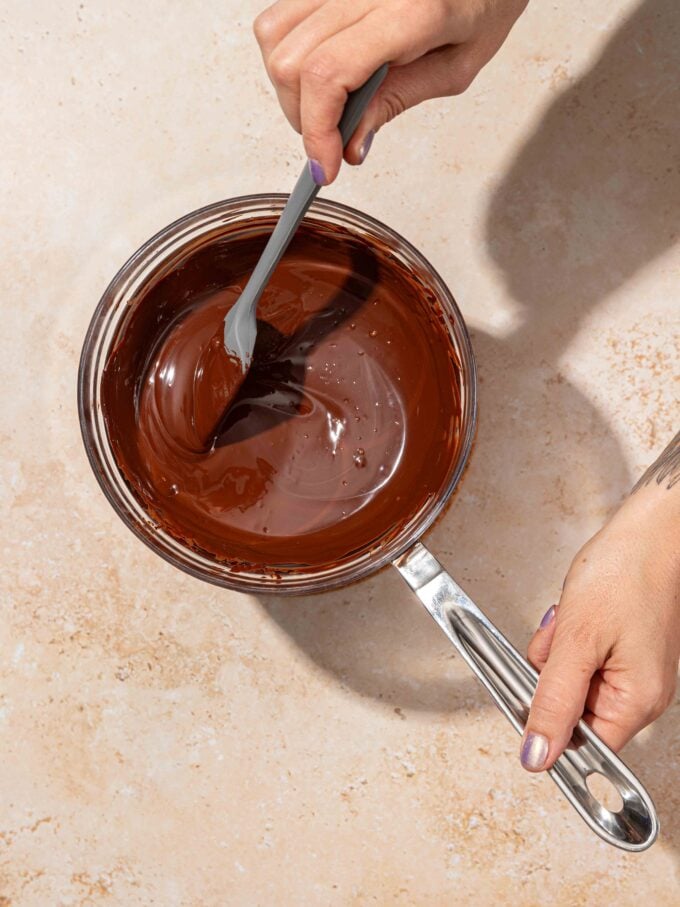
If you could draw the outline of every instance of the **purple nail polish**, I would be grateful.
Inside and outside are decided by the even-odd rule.
[[[551,623],[555,616],[555,606],[551,606],[546,612],[541,620],[539,625],[539,629],[545,629]]]
[[[313,159],[309,159],[308,164],[309,170],[313,180],[318,186],[323,186],[326,182],[326,177],[322,166],[319,161]]]
[[[359,152],[360,162],[363,163],[372,145],[375,134],[375,130],[370,130],[366,135],[363,141]]]
[[[547,758],[549,749],[549,742],[547,738],[541,734],[529,733],[523,742],[520,754],[520,760],[523,767],[528,770],[537,771],[543,768]]]

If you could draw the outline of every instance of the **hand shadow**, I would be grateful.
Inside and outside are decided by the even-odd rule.
[[[677,76],[680,44],[680,9],[675,0],[646,0],[614,34],[588,73],[566,89],[551,105],[502,178],[488,208],[487,244],[523,317],[518,328],[501,339],[478,331],[473,337],[480,373],[480,426],[471,462],[453,505],[428,535],[428,543],[471,595],[521,649],[546,608],[557,599],[570,559],[631,487],[633,478],[604,415],[560,372],[560,363],[589,311],[672,244],[680,198],[677,157],[680,129]],[[314,662],[359,694],[401,708],[444,713],[460,708],[488,708],[488,696],[456,658],[444,636],[428,621],[396,573],[389,572],[334,593],[293,600],[267,596],[259,599],[269,614]],[[650,766],[671,744],[668,718],[653,731],[652,741],[632,745],[626,756],[650,782]],[[664,808],[665,835],[676,843],[680,840],[680,809]],[[678,804],[674,786],[666,774],[668,802]]]

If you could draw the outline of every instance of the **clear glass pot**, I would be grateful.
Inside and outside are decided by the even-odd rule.
[[[223,201],[192,213],[169,225],[140,248],[118,272],[101,298],[87,332],[80,361],[78,401],[81,430],[90,463],[102,489],[119,516],[141,540],[169,562],[200,579],[243,592],[271,592],[295,594],[324,591],[360,579],[394,560],[428,529],[441,512],[460,477],[471,448],[476,422],[476,369],[468,332],[456,303],[440,277],[416,249],[394,231],[365,214],[335,202],[316,200],[306,218],[342,226],[360,237],[372,237],[384,243],[438,301],[460,369],[460,398],[462,402],[461,436],[455,463],[451,464],[448,483],[442,494],[408,517],[398,534],[386,533],[386,540],[370,551],[320,570],[279,575],[234,568],[205,554],[192,550],[164,531],[145,510],[126,483],[117,466],[102,413],[100,391],[103,369],[136,298],[197,248],[214,241],[228,225],[233,238],[233,226],[242,222],[244,231],[252,231],[254,220],[279,214],[288,198],[282,195],[254,195]]]
[[[396,534],[387,526],[385,539],[373,549],[324,569],[276,576],[233,567],[187,547],[163,530],[138,501],[118,469],[100,404],[102,374],[116,340],[140,294],[198,248],[217,239],[226,228],[242,223],[244,232],[253,229],[253,221],[280,213],[287,198],[282,195],[254,195],[221,202],[187,215],[159,232],[135,253],[113,279],[96,308],[84,342],[79,370],[78,400],[81,429],[89,461],[103,491],[122,520],[145,543],[168,562],[202,580],[243,592],[273,592],[291,594],[323,591],[350,583],[392,563],[481,682],[515,729],[521,735],[537,680],[536,672],[460,588],[419,540],[440,514],[460,478],[471,449],[476,423],[476,370],[468,332],[453,297],[435,271],[413,246],[392,230],[361,212],[330,201],[314,201],[308,218],[344,227],[360,237],[372,237],[390,248],[392,255],[411,271],[438,302],[459,367],[462,414],[458,452],[442,492],[408,517]],[[618,757],[581,720],[570,745],[548,773],[590,828],[607,842],[624,850],[639,851],[651,846],[658,833],[658,821],[652,800],[640,782]],[[618,812],[609,811],[591,793],[586,782],[593,773],[603,774],[618,790],[623,804]]]

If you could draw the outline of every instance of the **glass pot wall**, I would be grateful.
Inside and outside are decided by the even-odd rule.
[[[270,592],[298,594],[335,588],[370,574],[401,555],[433,524],[459,480],[471,448],[476,422],[476,370],[468,332],[456,303],[440,277],[416,249],[395,232],[369,216],[332,201],[316,200],[306,218],[343,227],[357,236],[375,239],[389,248],[394,259],[410,270],[438,302],[459,367],[462,410],[459,445],[455,462],[451,464],[448,483],[437,498],[429,500],[417,513],[407,514],[403,526],[375,548],[322,569],[276,575],[256,570],[236,569],[206,553],[189,548],[158,525],[129,487],[116,463],[102,411],[101,382],[106,362],[136,301],[157,281],[199,248],[218,239],[227,226],[234,237],[234,227],[242,223],[244,232],[257,229],[257,221],[280,214],[287,197],[283,195],[254,195],[220,202],[192,213],[171,224],[143,245],[119,271],[101,298],[88,329],[81,356],[78,389],[78,403],[82,435],[89,460],[101,488],[119,516],[139,538],[167,561],[196,577],[215,584],[245,592]]]

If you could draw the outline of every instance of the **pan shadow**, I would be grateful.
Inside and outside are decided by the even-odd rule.
[[[571,558],[628,491],[634,479],[604,414],[562,373],[571,342],[593,309],[674,243],[680,206],[680,87],[680,9],[675,0],[645,0],[613,35],[592,67],[553,102],[498,183],[487,212],[486,233],[489,250],[521,315],[519,326],[501,339],[479,331],[472,335],[480,372],[480,424],[473,457],[452,506],[428,535],[427,542],[461,584],[517,646],[523,649],[544,610],[557,598]],[[316,664],[358,694],[403,709],[437,713],[486,708],[492,704],[393,570],[338,592],[292,600],[263,595],[259,601],[268,614]],[[679,749],[675,707],[625,753],[627,761],[663,796],[662,817],[666,840],[680,848],[680,796],[670,774]]]

